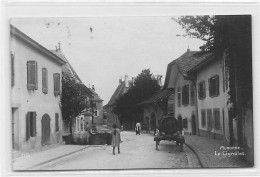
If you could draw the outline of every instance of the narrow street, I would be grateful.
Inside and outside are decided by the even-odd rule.
[[[192,166],[189,166],[187,155],[188,149],[185,145],[184,148],[184,152],[180,152],[180,147],[176,146],[175,142],[169,141],[161,141],[159,147],[158,151],[155,150],[155,143],[151,134],[147,134],[135,135],[135,132],[123,131],[121,135],[123,143],[121,145],[121,152],[119,155],[116,150],[116,155],[112,155],[112,147],[104,145],[105,146],[86,146],[84,150],[78,152],[50,162],[41,166],[36,167],[32,170],[64,170],[87,169],[125,169],[158,168],[188,168]]]

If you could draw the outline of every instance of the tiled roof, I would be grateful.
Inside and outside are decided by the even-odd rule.
[[[143,105],[148,104],[155,103],[163,99],[168,98],[168,96],[169,96],[174,93],[174,89],[171,89],[167,88],[169,89],[160,90],[158,91],[154,94],[148,99],[138,104],[139,105]]]
[[[123,95],[125,88],[125,82],[121,82],[118,86],[117,88],[110,99],[106,106],[114,105],[115,104],[115,100],[119,98],[119,97]]]
[[[174,60],[177,64],[179,68],[182,73],[182,74],[187,75],[187,72],[194,67],[208,58],[211,54],[209,53],[204,54],[200,54],[200,52],[196,51],[187,51],[185,53],[175,60]]]
[[[211,58],[212,58],[213,55],[210,53],[201,54],[201,52],[199,51],[186,51],[185,53],[178,58],[174,60],[170,63],[168,65],[166,73],[164,88],[166,88],[168,84],[172,67],[175,63],[176,64],[181,73],[184,77],[187,77],[188,72],[195,67],[201,63],[203,63],[207,60]]]

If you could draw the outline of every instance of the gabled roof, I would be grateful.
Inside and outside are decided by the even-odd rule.
[[[115,100],[119,98],[119,97],[123,95],[125,88],[125,82],[121,82],[116,89],[109,101],[106,106],[110,106],[115,104]]]
[[[89,90],[93,93],[94,97],[94,100],[97,102],[102,102],[103,101],[99,96],[93,89],[89,88]]]
[[[14,36],[14,37],[23,41],[35,49],[42,53],[43,53],[54,61],[60,64],[61,65],[63,65],[67,62],[60,57],[54,54],[50,51],[38,43],[22,32],[12,25],[10,25],[10,34]]]
[[[62,66],[62,71],[67,73],[72,74],[72,76],[76,79],[76,83],[77,83],[84,87],[84,89],[86,89],[88,93],[89,94],[94,96],[95,98],[95,96],[90,88],[89,88],[84,85],[79,77],[73,68],[70,64],[68,60],[65,56],[60,49],[56,49],[58,50],[49,50],[53,53],[64,60],[65,62],[66,60],[66,64]]]
[[[172,88],[169,88],[165,89],[161,89],[155,93],[148,99],[138,104],[138,105],[142,105],[155,103],[165,99],[169,97],[170,95],[174,93],[174,89]]]
[[[187,50],[185,53],[178,58],[174,60],[170,63],[168,64],[166,74],[164,87],[165,89],[168,85],[170,77],[171,71],[173,65],[176,64],[180,72],[183,76],[183,77],[187,77],[189,71],[201,63],[204,62],[210,58],[212,58],[213,55],[210,53],[201,54],[201,52],[199,51],[191,51]]]
[[[70,64],[68,60],[65,56],[60,49],[56,50],[51,50],[51,52],[63,59],[63,60],[67,62],[66,65],[64,65],[62,69],[64,73],[65,72],[70,72],[75,78],[78,83],[82,83],[81,79],[79,77],[73,68]]]

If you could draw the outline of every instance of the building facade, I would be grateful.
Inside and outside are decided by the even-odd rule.
[[[230,117],[231,105],[228,104],[228,91],[229,91],[227,66],[226,68],[225,61],[221,58],[217,59],[213,57],[209,57],[209,58],[195,67],[189,71],[189,74],[193,76],[195,80],[196,84],[197,96],[197,104],[199,123],[199,134],[202,136],[206,136],[214,138],[221,139],[228,141],[233,141],[234,138],[237,139],[235,132],[237,132],[234,120]]]
[[[62,142],[62,118],[60,105],[61,85],[61,68],[65,63],[65,61],[61,59],[13,26],[11,24],[10,29],[11,68],[12,76],[11,88],[12,132],[13,149],[23,151],[39,148],[43,146]]]

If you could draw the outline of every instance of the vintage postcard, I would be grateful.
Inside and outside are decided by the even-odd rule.
[[[226,168],[249,168],[254,166],[253,105],[252,68],[252,15],[242,15],[154,16],[133,16],[62,18],[10,18],[11,103],[12,119],[12,166],[14,171],[96,170],[183,169]]]

